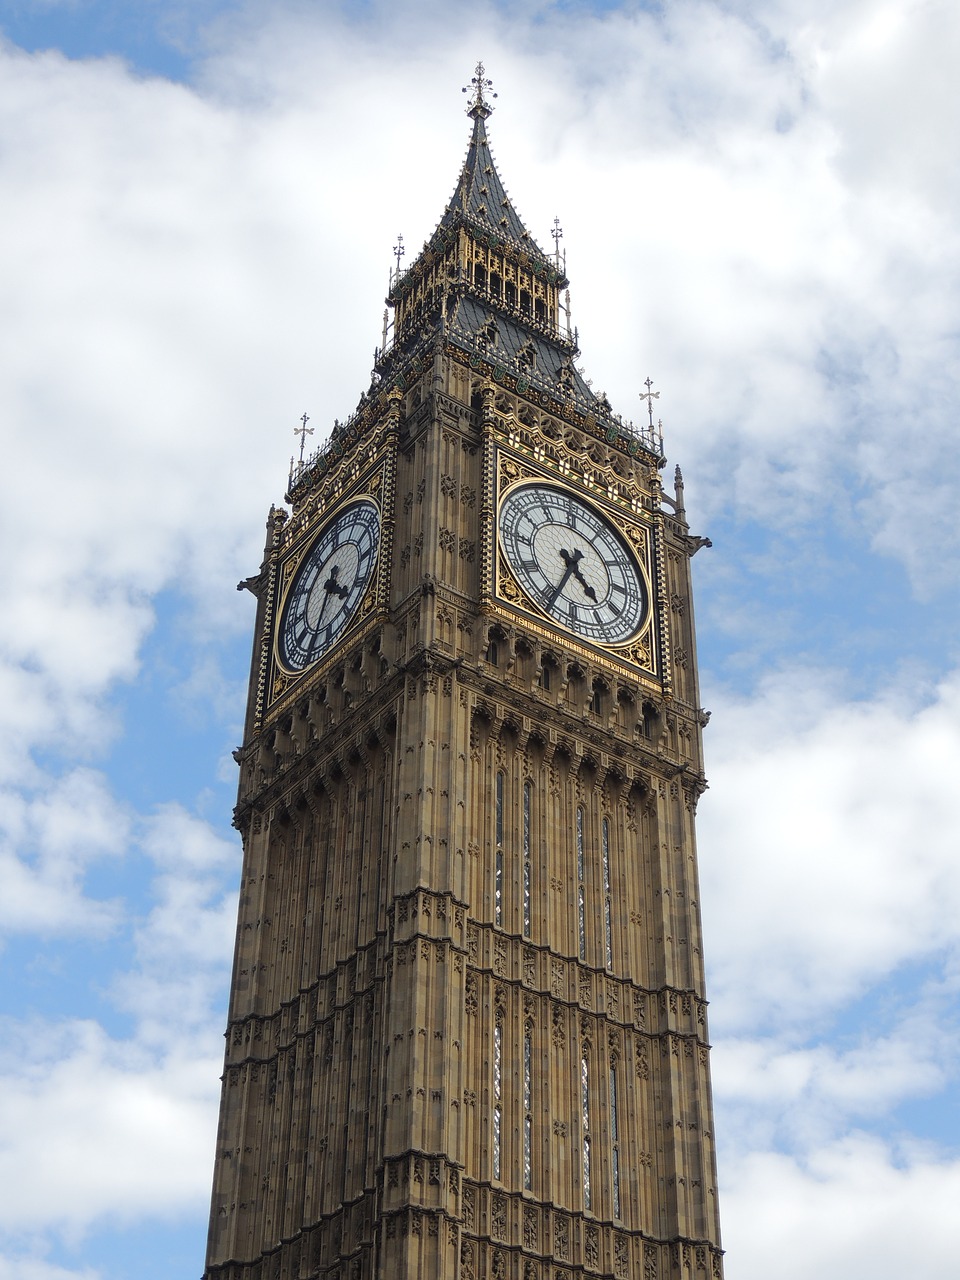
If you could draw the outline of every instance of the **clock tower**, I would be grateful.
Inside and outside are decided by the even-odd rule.
[[[292,469],[286,507],[271,510],[262,568],[246,585],[258,604],[236,817],[244,855],[207,1259],[207,1280],[577,1280],[594,1276],[640,1280],[703,1280],[722,1276],[694,826],[704,776],[689,561],[704,540],[688,533],[679,471],[672,496],[662,491],[662,443],[652,428],[629,425],[580,375],[560,252],[545,254],[531,238],[501,183],[487,139],[488,83],[479,65],[471,90],[472,139],[452,198],[419,257],[390,278],[392,318],[369,390],[324,448]]]

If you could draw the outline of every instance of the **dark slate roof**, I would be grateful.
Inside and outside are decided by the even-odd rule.
[[[533,384],[538,384],[555,394],[560,394],[565,381],[573,392],[574,399],[592,406],[596,401],[596,397],[574,365],[572,353],[532,330],[506,316],[502,312],[468,296],[458,298],[455,314],[447,322],[447,335],[460,345],[484,355],[495,362],[501,362],[515,372],[526,372]],[[535,357],[531,368],[520,364],[520,351],[532,348]]]
[[[453,228],[458,212],[464,214],[502,236],[510,238],[527,250],[546,256],[527,231],[508,196],[496,169],[486,134],[484,113],[478,112],[474,115],[474,128],[466,159],[455,190],[440,222],[441,227]]]

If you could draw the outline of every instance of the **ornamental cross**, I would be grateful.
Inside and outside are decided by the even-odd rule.
[[[639,398],[647,401],[648,407],[649,420],[651,431],[653,428],[653,415],[652,400],[660,397],[660,391],[654,392],[651,389],[653,384],[648,375],[644,385],[648,388],[645,393],[639,393]]]
[[[294,429],[294,434],[300,436],[300,463],[303,464],[304,455],[305,441],[306,435],[314,435],[314,429],[308,428],[306,424],[310,420],[305,411],[300,420],[301,426]]]
[[[405,256],[405,249],[402,234],[399,234],[397,243],[393,248],[392,252],[396,258],[397,265],[396,270],[397,275],[399,275],[400,269],[400,263],[403,256]]]
[[[559,243],[563,236],[563,232],[559,222],[559,218],[555,216],[553,229],[551,233],[555,246],[555,259],[557,267],[559,268],[560,258],[560,252]]]
[[[462,88],[462,93],[469,93],[472,87],[474,96],[468,108],[468,114],[478,111],[484,115],[488,115],[493,111],[484,98],[484,90],[491,90],[493,82],[486,77],[485,68],[482,61],[478,61],[474,76],[471,80],[469,85]],[[497,97],[497,93],[491,93],[492,99]]]

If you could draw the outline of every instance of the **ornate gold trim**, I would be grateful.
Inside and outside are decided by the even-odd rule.
[[[385,553],[384,512],[378,494],[384,479],[381,466],[375,485],[369,483],[370,477],[365,477],[366,488],[350,492],[328,511],[324,511],[322,520],[313,519],[308,522],[297,546],[290,550],[280,565],[280,581],[276,590],[273,630],[270,639],[270,657],[273,674],[270,702],[274,701],[343,644],[360,623],[365,622],[380,595],[381,578],[389,558]],[[307,666],[298,670],[287,668],[282,661],[279,652],[279,634],[293,582],[300,565],[326,531],[347,507],[359,502],[367,502],[376,508],[380,524],[377,551],[377,562],[350,621],[328,650]]]
[[[495,598],[533,620],[542,629],[545,625],[569,641],[606,655],[612,655],[655,676],[657,672],[654,656],[654,633],[658,612],[658,599],[654,589],[654,567],[651,561],[651,528],[637,520],[631,520],[619,507],[598,497],[575,482],[561,482],[554,475],[506,452],[498,444],[495,459],[497,501],[494,526],[497,553],[495,559],[493,590]],[[626,643],[606,645],[570,631],[542,610],[517,581],[499,541],[499,514],[505,500],[513,490],[533,480],[563,492],[571,492],[587,506],[592,506],[625,540],[641,575],[647,595],[646,617],[642,626]]]

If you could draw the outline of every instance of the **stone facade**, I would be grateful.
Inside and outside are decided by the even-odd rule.
[[[704,783],[689,559],[704,541],[688,534],[680,487],[663,494],[659,442],[621,422],[574,370],[575,340],[561,328],[562,264],[529,241],[512,208],[509,223],[484,226],[480,190],[502,192],[488,151],[482,89],[471,106],[475,134],[457,192],[430,244],[390,289],[396,319],[371,388],[326,449],[293,471],[286,511],[271,511],[263,567],[247,584],[259,601],[236,819],[245,849],[206,1274],[209,1280],[570,1280],[596,1276],[660,1280],[722,1276],[693,815]],[[624,643],[605,646],[566,629],[526,594],[499,542],[499,504],[520,483],[569,492],[619,531],[645,590],[644,621]],[[290,595],[321,533],[358,499],[379,512],[379,552],[362,597],[334,642],[298,670],[285,663],[276,639]],[[332,572],[313,614],[345,593]]]

